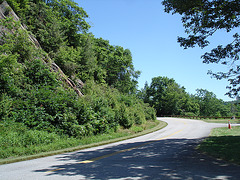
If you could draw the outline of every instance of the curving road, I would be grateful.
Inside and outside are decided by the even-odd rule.
[[[170,118],[158,118],[167,122],[168,126],[161,130],[150,134],[135,138],[111,144],[69,153],[26,161],[4,165],[0,166],[0,180],[29,179],[78,179],[98,179],[102,180],[119,179],[125,180],[136,179],[147,179],[151,180],[156,179],[229,179],[240,179],[240,166],[226,163],[223,161],[214,159],[199,153],[195,149],[196,146],[203,138],[208,136],[212,128],[226,126],[227,124],[206,123],[202,121]]]

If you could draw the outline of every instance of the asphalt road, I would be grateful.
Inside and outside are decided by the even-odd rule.
[[[147,179],[151,180],[156,179],[233,179],[240,179],[240,166],[229,164],[223,161],[214,159],[200,153],[194,148],[203,138],[208,136],[212,128],[217,127],[227,126],[227,124],[220,124],[206,123],[202,121],[168,118],[160,118],[168,123],[167,127],[159,131],[150,134],[116,143],[64,154],[4,165],[0,165],[0,180],[6,180],[25,179],[23,180],[34,179],[97,179],[103,180],[118,179],[126,180],[135,179]]]

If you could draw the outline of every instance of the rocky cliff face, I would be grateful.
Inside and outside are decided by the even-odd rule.
[[[59,76],[59,79],[64,82],[68,86],[74,89],[76,93],[80,96],[84,96],[83,95],[80,90],[80,88],[82,88],[84,84],[83,83],[80,79],[77,79],[76,82],[74,82],[64,74],[64,73],[58,66],[58,65],[53,62],[50,57],[46,56],[47,57],[41,57],[42,61],[47,65],[47,64],[50,65],[52,71],[56,72]],[[20,18],[19,18],[5,0],[4,0],[2,4],[0,4],[0,19],[4,19],[8,17],[13,17],[14,21],[20,21]],[[32,43],[35,48],[41,48],[40,44],[39,43],[35,37],[31,34],[29,34],[28,37],[29,39]],[[3,27],[0,26],[0,44],[4,44],[4,42],[1,37],[6,31],[10,31]],[[20,28],[26,30],[27,28],[24,24],[20,24]],[[13,33],[14,30],[9,30]]]

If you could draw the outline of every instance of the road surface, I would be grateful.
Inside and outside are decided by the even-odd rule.
[[[227,126],[227,124],[222,124],[206,123],[202,121],[170,118],[158,118],[167,122],[168,126],[163,129],[147,135],[107,145],[87,149],[48,157],[4,165],[0,165],[0,180],[9,180],[22,179],[27,180],[40,179],[68,179],[98,179],[102,180],[119,179],[125,180],[136,179],[147,179],[151,180],[158,179],[235,179],[240,179],[240,166],[229,164],[223,161],[214,159],[202,154],[195,150],[196,145],[204,138],[208,136],[212,128],[217,127]]]

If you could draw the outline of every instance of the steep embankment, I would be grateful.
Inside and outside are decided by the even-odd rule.
[[[83,95],[79,89],[78,86],[79,87],[82,87],[83,85],[82,81],[78,79],[76,80],[78,88],[75,84],[71,79],[66,76],[56,63],[53,62],[50,57],[46,54],[42,54],[37,57],[43,61],[43,63],[47,63],[51,68],[51,69],[59,75],[59,79],[60,79],[66,84],[70,87],[73,88],[78,95],[81,96]],[[24,25],[20,23],[20,19],[19,18],[5,0],[0,6],[0,17],[1,19],[5,19],[11,17],[12,17],[14,21],[19,22],[19,26],[16,28],[19,28],[26,31],[27,27]],[[39,43],[35,37],[31,34],[28,34],[28,38],[29,40],[35,48],[40,49],[41,49],[41,47]],[[1,27],[0,25],[1,34],[0,36],[4,36],[6,32],[14,33],[15,30],[13,29],[8,29],[5,27]],[[4,41],[2,41],[1,44],[4,44]]]
[[[94,139],[96,135],[113,133],[123,129],[125,130],[137,126],[133,131],[140,131],[144,129],[144,125],[151,120],[156,120],[155,110],[147,105],[134,94],[134,87],[137,81],[130,79],[134,74],[131,59],[131,54],[129,50],[122,49],[124,48],[111,46],[108,42],[101,39],[97,39],[86,34],[78,34],[78,28],[72,37],[72,31],[66,33],[65,29],[76,25],[69,20],[78,20],[82,9],[78,7],[70,1],[66,0],[62,1],[59,3],[48,5],[41,1],[34,3],[29,0],[25,10],[24,6],[17,10],[24,17],[29,20],[28,25],[28,29],[34,30],[39,38],[44,37],[40,40],[36,40],[30,31],[28,31],[26,26],[21,24],[17,16],[5,1],[1,4],[0,34],[1,38],[0,49],[0,158],[9,158],[17,156],[34,154],[51,150],[74,146],[82,142],[82,138],[91,137]],[[55,21],[59,20],[58,25],[65,28],[58,28],[60,33],[53,37],[45,38],[48,34],[52,32],[48,26],[55,28],[56,23]],[[55,38],[60,34],[65,34],[58,38],[62,40],[62,44],[54,51],[54,47]],[[67,12],[73,16],[65,17],[56,10],[60,5]],[[79,77],[84,77],[86,81],[84,87],[80,90],[84,92],[84,97],[78,88],[83,86]],[[31,11],[34,9],[41,11],[38,15]],[[66,40],[72,38],[71,44]],[[57,66],[53,59],[60,63]],[[69,6],[65,6],[65,2],[69,2]],[[95,51],[98,56],[93,56]],[[105,65],[112,62],[111,66]],[[74,12],[72,12],[72,6],[74,6]],[[95,42],[94,46],[89,42]],[[48,49],[50,43],[52,48]],[[67,77],[71,77],[74,81],[71,80]]]

